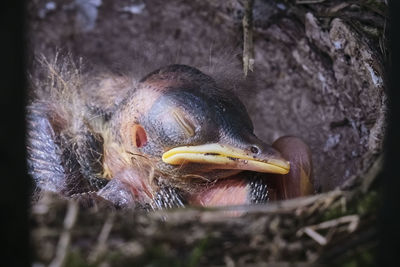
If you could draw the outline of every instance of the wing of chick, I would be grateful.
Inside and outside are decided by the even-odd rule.
[[[40,80],[32,81],[32,89],[34,96],[27,108],[27,152],[28,170],[39,188],[57,192],[68,195],[97,190],[105,185],[108,180],[101,178],[102,168],[102,148],[103,140],[101,134],[93,128],[97,125],[101,125],[103,120],[102,116],[96,116],[90,109],[85,100],[85,95],[81,93],[82,79],[78,68],[70,60],[60,63],[56,60],[51,64],[44,59],[40,61],[40,66],[46,78]]]
[[[28,129],[27,133],[28,169],[38,186],[43,189],[63,193],[61,194],[68,195],[97,190],[104,186],[108,181],[100,177],[102,169],[102,140],[100,136],[92,132],[84,125],[79,126],[80,131],[73,134],[66,129],[68,122],[59,117],[56,111],[43,102],[37,101],[30,105],[27,111]]]

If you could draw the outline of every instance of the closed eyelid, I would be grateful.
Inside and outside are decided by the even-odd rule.
[[[192,121],[185,117],[180,110],[175,109],[175,110],[172,111],[172,115],[175,120],[184,132],[187,137],[191,137],[194,136],[195,132],[195,127]]]

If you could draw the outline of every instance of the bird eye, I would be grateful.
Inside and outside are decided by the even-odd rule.
[[[174,110],[173,112],[172,110],[172,115],[175,120],[180,127],[184,132],[187,137],[191,137],[194,136],[195,132],[195,128],[192,122],[187,119],[184,115],[180,113],[182,112],[178,110]]]
[[[251,152],[255,154],[258,154],[260,150],[257,146],[254,145],[250,147]]]

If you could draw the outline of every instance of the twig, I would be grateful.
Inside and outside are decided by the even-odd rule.
[[[344,216],[339,218],[323,222],[322,223],[311,226],[310,227],[316,230],[323,229],[325,229],[335,227],[341,224],[348,223],[349,223],[348,230],[349,232],[353,232],[357,227],[359,223],[359,216],[357,215],[347,215],[349,216]]]
[[[364,176],[364,179],[362,180],[361,189],[363,193],[369,192],[368,191],[373,183],[377,178],[379,174],[382,170],[383,166],[383,155],[381,154],[374,162],[372,166]]]
[[[326,0],[296,0],[296,4],[310,4],[321,3],[325,1]]]
[[[52,262],[49,265],[49,267],[60,267],[64,265],[67,253],[70,243],[71,235],[70,233],[76,221],[77,216],[79,208],[78,204],[74,201],[70,200],[68,203],[68,206],[67,213],[64,220],[64,228],[57,245],[56,255]]]
[[[98,238],[97,244],[95,248],[89,256],[88,258],[89,262],[94,263],[103,252],[105,251],[106,247],[106,242],[113,226],[114,217],[115,217],[114,213],[110,213],[102,228]]]
[[[335,14],[340,11],[349,6],[350,6],[350,3],[343,2],[328,9],[327,13],[330,14]]]
[[[188,207],[184,209],[158,210],[156,213],[162,216],[167,216],[171,217],[175,213],[179,218],[183,214],[189,214],[189,210],[193,217],[193,214],[198,214],[199,216],[206,217],[213,216],[221,218],[219,211],[223,212],[230,211],[244,211],[249,214],[253,213],[274,214],[295,214],[296,216],[300,216],[304,210],[310,208],[314,203],[323,201],[327,198],[336,198],[344,193],[339,190],[329,192],[320,194],[282,201],[271,202],[267,205],[238,205],[234,206],[212,207]]]
[[[376,242],[377,236],[377,231],[375,227],[370,228],[362,231],[357,235],[354,236],[346,242],[341,242],[341,244],[333,247],[327,251],[324,251],[319,257],[318,262],[324,263],[328,263],[330,261],[334,260],[336,261],[345,255],[349,253],[357,247],[368,245],[367,243]]]
[[[300,215],[300,212],[304,211],[305,212],[310,216],[319,210],[324,209],[329,206],[341,196],[343,195],[343,192],[339,190],[335,190],[325,194],[325,197],[322,197],[318,199],[309,207],[308,206],[306,210],[296,211],[297,216],[298,215]]]
[[[321,245],[326,245],[333,235],[338,226],[345,223],[350,223],[346,228],[349,233],[354,232],[358,226],[359,222],[359,215],[349,215],[345,216],[339,218],[327,221],[314,225],[307,226],[299,230],[296,234],[297,236],[301,236],[303,233],[306,234],[314,240]],[[330,229],[327,236],[325,237],[318,233],[316,230],[320,230],[323,229]]]
[[[244,16],[242,21],[243,29],[243,36],[244,40],[243,53],[243,69],[245,77],[247,77],[249,69],[251,71],[255,70],[254,69],[254,56],[253,33],[253,12],[252,14],[253,4],[254,0],[247,0],[245,1],[245,5]]]
[[[321,235],[314,230],[310,227],[305,227],[303,231],[304,231],[304,233],[308,235],[308,236],[314,240],[322,246],[326,245],[327,243],[327,242],[326,238]]]

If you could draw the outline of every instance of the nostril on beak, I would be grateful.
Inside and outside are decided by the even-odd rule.
[[[253,145],[252,147],[251,145],[250,151],[255,154],[258,154],[260,150],[258,147]]]

